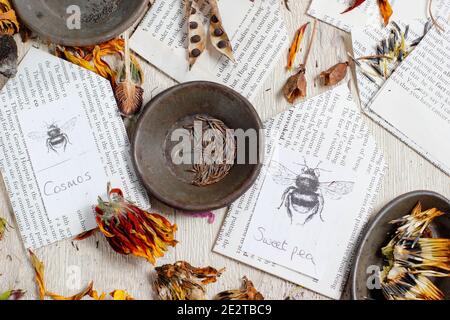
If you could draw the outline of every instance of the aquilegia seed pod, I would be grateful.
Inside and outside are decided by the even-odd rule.
[[[131,254],[135,256],[146,258],[150,263],[155,264],[157,258],[163,257],[169,246],[175,247],[177,243],[174,237],[177,228],[176,224],[172,225],[166,218],[158,214],[145,211],[125,199],[120,189],[112,189],[108,185],[108,201],[103,201],[100,197],[96,209],[96,220],[100,230],[104,234],[112,248],[118,253],[127,255]]]

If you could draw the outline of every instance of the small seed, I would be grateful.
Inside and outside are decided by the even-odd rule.
[[[227,41],[223,40],[221,42],[220,40],[217,44],[218,48],[222,49],[227,47]]]
[[[197,13],[197,10],[195,8],[191,8],[191,14],[193,15]]]
[[[190,25],[190,29],[197,29],[198,27],[198,23],[193,21],[191,21],[189,27]]]
[[[196,48],[191,51],[191,55],[194,57],[197,57],[201,55],[201,51],[198,49]]]
[[[192,36],[190,40],[191,40],[192,43],[197,43],[201,41],[201,37],[199,35],[195,35],[193,36]]]
[[[222,36],[224,33],[222,29],[218,28],[217,27],[214,31],[214,35],[218,37]]]
[[[215,15],[214,14],[211,18],[211,21],[214,23],[218,23],[219,21],[218,17]]]

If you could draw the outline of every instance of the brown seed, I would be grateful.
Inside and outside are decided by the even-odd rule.
[[[222,49],[227,47],[227,41],[223,40],[221,42],[220,40],[217,44],[218,48]]]
[[[191,8],[191,14],[193,15],[197,13],[197,10],[195,8]]]
[[[190,25],[190,29],[197,29],[198,27],[198,23],[193,21],[191,21],[189,27]]]
[[[211,18],[211,21],[214,23],[218,23],[219,21],[218,17],[215,15],[214,14]]]
[[[201,41],[201,37],[199,35],[195,35],[191,37],[190,41],[193,43],[197,43]]]
[[[218,28],[217,27],[214,31],[214,35],[218,37],[222,36],[224,33],[222,29]]]
[[[201,50],[200,50],[196,48],[197,49],[193,49],[191,52],[191,55],[194,57],[199,57],[201,54]]]

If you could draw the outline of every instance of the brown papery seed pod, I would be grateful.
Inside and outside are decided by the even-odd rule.
[[[232,61],[235,62],[232,46],[229,38],[223,27],[221,18],[217,2],[217,0],[210,0],[211,9],[210,30],[210,36],[212,44],[219,52],[227,57]]]
[[[348,63],[349,62],[345,62],[343,63],[339,63],[335,65],[329,69],[321,73],[320,76],[321,81],[324,86],[330,86],[338,84],[340,82],[345,79],[347,75]]]
[[[206,46],[206,33],[204,27],[203,20],[201,16],[198,2],[194,0],[187,0],[186,3],[186,7],[188,19],[188,44],[189,66],[190,70],[194,64],[204,51]]]
[[[283,92],[284,96],[289,103],[293,104],[297,99],[306,97],[307,93],[307,82],[305,74],[306,72],[305,66],[301,64],[299,72],[289,78],[283,88]]]

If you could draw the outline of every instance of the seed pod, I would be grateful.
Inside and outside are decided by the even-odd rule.
[[[320,78],[323,84],[323,85],[328,86],[336,85],[344,79],[346,78],[347,72],[348,62],[343,62],[345,63],[339,63],[329,69],[325,71],[320,74]]]
[[[189,71],[204,51],[206,46],[206,33],[204,27],[203,20],[200,14],[200,10],[198,2],[195,0],[187,0],[186,3],[186,7],[188,19],[188,43],[189,65]]]
[[[233,55],[233,51],[230,40],[228,36],[223,27],[221,18],[217,2],[217,0],[210,0],[211,9],[210,30],[210,35],[211,41],[213,45],[219,52],[227,57],[232,61],[235,62],[234,56]]]
[[[306,97],[307,93],[307,83],[305,75],[306,71],[305,67],[302,64],[298,73],[290,77],[287,81],[283,88],[283,92],[284,96],[289,103],[293,104],[298,98],[302,98]]]

